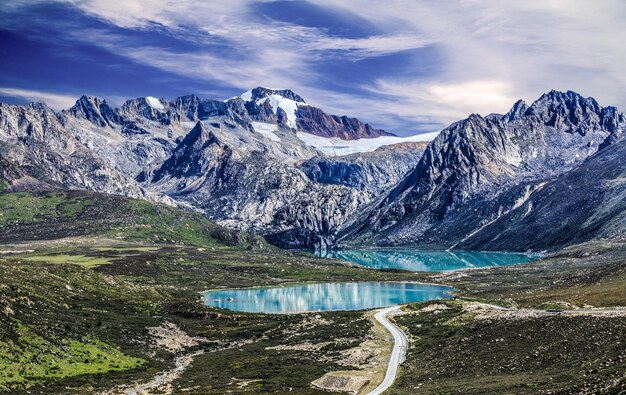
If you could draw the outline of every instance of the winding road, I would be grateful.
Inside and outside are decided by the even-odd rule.
[[[367,395],[376,395],[381,394],[389,388],[394,383],[397,373],[398,367],[405,359],[406,351],[408,347],[408,339],[405,333],[387,319],[387,315],[400,311],[400,306],[391,306],[393,307],[386,308],[375,314],[375,319],[383,325],[393,336],[394,340],[394,344],[385,377],[382,383]]]
[[[368,395],[377,395],[381,394],[391,387],[395,381],[399,365],[404,362],[407,348],[408,348],[408,339],[405,333],[387,319],[388,315],[393,314],[399,311],[401,306],[393,306],[384,309],[375,314],[374,318],[384,326],[393,336],[394,340],[394,344],[389,362],[384,380],[378,387],[371,391]],[[626,308],[596,308],[578,309],[548,310],[504,307],[492,304],[488,304],[478,303],[486,308],[494,310],[502,314],[508,314],[512,317],[529,314],[539,316],[563,315],[574,316],[626,316]]]

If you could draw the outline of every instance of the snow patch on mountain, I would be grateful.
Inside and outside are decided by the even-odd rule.
[[[296,121],[297,117],[296,113],[299,105],[305,105],[307,104],[297,102],[279,95],[274,94],[262,99],[257,100],[257,105],[261,105],[265,102],[269,100],[269,102],[275,115],[280,107],[286,114],[287,116],[287,125],[294,129],[297,127]]]
[[[251,124],[256,132],[273,141],[277,142],[281,141],[280,137],[273,132],[278,131],[277,125],[261,122],[252,122]]]
[[[417,142],[432,141],[440,132],[435,132],[415,135],[406,137],[387,136],[383,136],[375,138],[364,138],[353,140],[343,140],[339,138],[331,137],[323,137],[307,133],[297,132],[296,136],[306,144],[315,148],[327,155],[332,156],[340,156],[362,152],[371,152],[383,146],[408,142]]]
[[[247,102],[251,100],[252,98],[252,90],[250,90],[243,93],[239,96],[243,101]],[[234,98],[236,98],[235,96]],[[233,99],[232,97],[231,99]]]
[[[153,108],[161,111],[165,109],[165,108],[159,99],[158,99],[154,97],[148,96],[145,98],[148,105]]]

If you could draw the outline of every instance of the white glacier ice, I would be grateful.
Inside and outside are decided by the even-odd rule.
[[[148,105],[153,108],[161,111],[165,109],[165,108],[159,99],[158,99],[154,97],[148,96],[145,98]]]
[[[256,132],[271,140],[276,142],[281,141],[280,137],[274,133],[277,129],[277,125],[261,122],[252,122],[253,127]]]
[[[406,137],[386,136],[382,136],[375,138],[363,138],[355,140],[343,140],[339,138],[331,137],[333,138],[319,136],[307,133],[297,132],[296,134],[298,138],[308,145],[314,147],[327,155],[334,156],[339,156],[361,152],[371,152],[383,146],[406,142],[425,142],[432,141],[440,132],[435,132],[415,135]]]

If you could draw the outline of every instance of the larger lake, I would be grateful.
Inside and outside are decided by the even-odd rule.
[[[345,260],[363,266],[376,269],[398,269],[412,271],[448,271],[478,267],[501,266],[527,263],[537,258],[524,254],[515,253],[483,252],[431,251],[403,250],[339,250],[327,253],[323,257]]]
[[[290,313],[323,311],[356,310],[384,307],[393,305],[452,297],[445,292],[453,291],[449,287],[425,284],[392,282],[352,282],[348,283],[314,283],[296,284],[277,287],[234,289],[208,291],[204,293],[205,305],[244,312],[263,313]]]
[[[250,288],[207,291],[204,295],[206,305],[238,311],[257,313],[293,313],[304,312],[371,309],[400,304],[444,298],[450,298],[449,292],[453,290],[449,287],[425,284],[393,282],[350,282],[348,283],[317,283],[293,284],[277,287]],[[524,254],[504,253],[469,252],[398,250],[343,250],[330,252],[324,257],[346,260],[367,267],[377,269],[399,269],[413,271],[450,271],[469,268],[520,264],[529,262],[536,258]]]

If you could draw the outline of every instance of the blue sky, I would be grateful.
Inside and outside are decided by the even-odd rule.
[[[302,1],[84,0],[4,0],[0,12],[0,101],[19,103],[42,99],[55,109],[67,108],[82,94],[102,97],[117,105],[129,97],[156,96],[169,100],[191,92],[207,98],[225,99],[257,86],[293,89],[310,103],[331,113],[351,115],[401,135],[435,131],[472,113],[506,112],[518,97],[531,101],[550,89],[571,90],[597,98],[601,104],[626,108],[626,52],[623,41],[626,37],[626,3],[620,0],[551,0],[533,1],[461,0],[457,1],[347,0]]]

